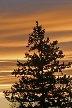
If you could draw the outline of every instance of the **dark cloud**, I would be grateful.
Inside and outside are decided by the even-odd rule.
[[[72,69],[68,69],[70,70],[63,70],[64,74],[68,75],[72,75]]]
[[[14,66],[18,63],[17,62],[16,60],[0,60],[0,66]],[[18,60],[22,63],[24,63],[26,61],[24,60]]]
[[[26,43],[29,37],[29,35],[25,34],[27,35],[19,35],[15,36],[17,35],[12,36],[2,37],[0,37],[0,43],[12,43],[17,42],[15,43],[19,42],[23,41],[21,42],[25,41],[24,42],[26,41]]]
[[[70,42],[60,42],[59,45],[63,50],[68,51],[72,51],[72,41],[68,41]]]
[[[0,59],[0,76],[4,76],[11,75],[11,72],[13,72],[13,70],[18,68],[17,65],[17,60],[5,60],[7,61],[3,60],[1,61]],[[23,60],[18,60],[22,63],[25,63],[27,61]]]
[[[4,55],[8,54],[6,55],[15,54],[16,57],[16,54],[21,54],[22,52],[23,56],[25,52],[28,51],[28,48],[24,46],[12,47],[7,46],[9,47],[7,47],[3,46],[5,47],[0,47],[0,54],[4,54]]]
[[[61,6],[72,5],[72,1],[70,0],[59,0],[61,1],[57,0],[35,0],[37,1],[31,0],[3,0],[1,1],[0,2],[0,9],[2,10],[9,9],[13,8],[11,9],[16,8],[14,9],[18,8],[18,10],[21,9],[23,11],[30,12],[35,11],[38,10],[36,11],[44,9],[45,7],[45,9],[48,8],[57,7]]]
[[[47,37],[47,36],[51,38],[56,38],[54,39],[58,38],[56,39],[60,38],[64,38],[62,37],[67,38],[67,36],[72,36],[72,30],[66,30],[68,31],[64,30],[66,31],[56,31],[52,32],[54,31],[50,32],[49,31],[45,33],[46,37]]]
[[[11,72],[0,72],[0,76],[6,76],[11,75]]]
[[[15,34],[14,36],[6,36],[6,37],[0,37],[0,43],[3,43],[4,41],[6,43],[16,42],[16,43],[24,40],[24,43],[26,41],[26,44],[28,42],[29,35],[28,35],[29,33],[28,34],[24,34],[24,35],[18,35],[16,36]],[[45,37],[49,37],[51,39],[59,40],[61,38],[62,39],[62,38],[67,38],[67,36],[72,36],[72,30],[68,30],[68,31],[55,31],[55,32],[47,32],[45,33]],[[8,31],[8,32],[12,32],[12,30],[11,31]],[[21,29],[17,30],[18,31]],[[15,32],[16,30],[14,30]],[[3,31],[5,33],[5,31]],[[63,44],[62,42],[61,44]],[[65,44],[65,42],[64,43]],[[71,42],[70,43],[71,44]],[[6,31],[7,32],[7,31]],[[63,40],[62,40],[63,41]],[[69,42],[68,43],[69,43]]]

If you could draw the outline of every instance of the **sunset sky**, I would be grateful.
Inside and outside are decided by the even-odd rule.
[[[42,25],[43,29],[45,29],[45,37],[49,37],[51,41],[56,40],[58,40],[60,49],[63,50],[65,56],[66,57],[62,60],[66,62],[71,61],[72,61],[72,0],[4,0],[0,1],[0,107],[2,107],[4,108],[3,103],[3,99],[5,101],[5,105],[7,105],[7,101],[5,100],[3,95],[2,92],[4,90],[10,88],[11,84],[15,82],[15,78],[9,73],[12,72],[16,67],[16,60],[25,60],[24,55],[24,53],[28,50],[26,47],[29,34],[30,33],[32,32],[32,27],[34,27],[36,21],[39,21],[39,25]],[[69,75],[72,75],[72,68],[70,69],[69,69],[63,71]],[[5,108],[9,108],[9,106],[5,107]]]

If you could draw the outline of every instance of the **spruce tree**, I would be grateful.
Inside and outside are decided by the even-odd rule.
[[[72,67],[71,66],[71,62],[68,62],[67,64],[64,62],[60,62],[61,60],[59,59],[64,58],[64,55],[62,51],[58,46],[58,42],[57,40],[52,42],[51,43],[49,37],[45,38],[47,39],[44,38],[45,31],[46,30],[41,28],[43,27],[38,25],[38,21],[36,21],[36,25],[37,26],[33,27],[33,30],[31,34],[29,34],[28,44],[29,45],[25,46],[29,48],[28,52],[25,53],[25,58],[26,56],[27,60],[25,63],[20,63],[22,62],[18,61],[17,62],[18,69],[15,69],[12,73],[12,75],[14,75],[19,78],[19,81],[12,85],[10,91],[8,90],[4,91],[5,97],[8,101],[15,103],[15,108],[16,108],[16,103],[19,103],[19,107],[17,108],[33,108],[31,107],[38,108],[46,108],[57,107],[62,108],[69,107],[71,108],[72,106],[72,79],[71,77],[66,75],[63,73],[63,69]],[[57,74],[59,73],[62,75],[57,77],[56,74]]]

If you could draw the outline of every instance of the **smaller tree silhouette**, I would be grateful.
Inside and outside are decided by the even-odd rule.
[[[58,41],[56,40],[51,43],[48,36],[46,39],[44,39],[45,29],[43,29],[41,28],[43,27],[38,25],[38,21],[36,21],[36,26],[33,28],[33,32],[30,34],[29,35],[28,45],[25,47],[29,47],[29,53],[26,52],[25,55],[27,59],[28,60],[24,63],[19,62],[21,61],[17,61],[17,63],[18,69],[14,70],[12,73],[12,75],[15,75],[15,77],[19,77],[19,81],[14,84],[11,86],[11,90],[9,92],[8,90],[4,91],[5,97],[8,101],[15,103],[15,108],[16,108],[16,102],[19,103],[19,108],[32,108],[32,107],[36,108],[40,108],[57,107],[63,108],[68,107],[72,107],[72,79],[70,76],[66,76],[62,71],[66,68],[70,68],[71,66],[71,62],[68,62],[67,64],[63,62],[64,63],[60,63],[59,59],[63,58],[64,56],[62,50],[60,50],[60,49],[57,44],[58,44]],[[56,76],[55,73],[61,73],[62,76]]]

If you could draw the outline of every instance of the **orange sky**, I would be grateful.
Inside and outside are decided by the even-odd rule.
[[[45,28],[46,34],[45,32],[45,37],[50,37],[51,41],[56,40],[58,40],[60,48],[61,49],[62,49],[65,55],[65,58],[62,60],[72,60],[72,16],[71,12],[72,8],[70,5],[70,7],[66,6],[67,7],[61,7],[53,8],[46,10],[41,10],[37,12],[28,14],[21,14],[15,15],[13,12],[11,17],[11,13],[8,11],[6,11],[5,16],[3,12],[2,14],[1,12],[2,16],[0,16],[0,59],[2,62],[0,64],[4,67],[0,67],[1,76],[4,70],[6,72],[10,70],[11,72],[16,66],[16,64],[10,65],[9,66],[10,62],[6,62],[6,64],[2,63],[5,60],[25,60],[24,55],[24,53],[28,50],[25,46],[27,45],[28,35],[28,34],[32,32],[32,27],[36,26],[35,25],[35,21],[38,20],[40,25],[42,25],[43,29]],[[7,16],[6,14],[7,12]],[[5,73],[4,74],[5,76]],[[8,76],[8,73],[7,74]]]
[[[13,0],[10,3],[10,0],[5,0],[7,1],[2,0],[1,2],[0,0],[0,98],[3,96],[2,91],[3,90],[10,87],[9,83],[10,84],[11,84],[15,81],[14,77],[10,76],[10,72],[14,70],[13,69],[17,68],[16,65],[16,60],[25,60],[24,55],[24,53],[28,50],[25,46],[27,45],[28,35],[28,34],[32,32],[32,27],[34,27],[36,21],[39,21],[39,25],[42,25],[43,29],[45,29],[46,33],[45,32],[45,37],[49,37],[51,41],[56,40],[58,40],[60,49],[64,51],[65,56],[66,57],[62,60],[66,62],[71,61],[72,61],[72,1],[70,0],[59,0],[61,1],[55,0],[46,1],[44,0],[39,0],[35,1],[31,0],[31,2],[28,2],[28,0],[23,0],[25,1],[19,0],[21,1],[17,0],[17,2]],[[72,75],[72,66],[71,69],[66,69],[64,72],[68,74]],[[4,85],[5,83],[6,87],[2,86],[3,83]],[[3,107],[2,101],[0,104]]]
[[[40,25],[42,25],[43,29],[44,27],[46,32],[45,36],[49,36],[52,42],[52,40],[57,40],[59,40],[57,41],[62,42],[64,43],[63,50],[66,45],[64,44],[66,44],[71,41],[72,41],[72,15],[71,13],[72,7],[62,7],[60,8],[61,7],[54,9],[44,10],[37,12],[29,14],[30,15],[24,14],[23,16],[23,14],[19,16],[20,15],[15,16],[15,15],[11,17],[9,14],[10,14],[10,13],[6,11],[7,13],[7,17],[5,12],[5,16],[3,12],[2,16],[3,14],[3,17],[0,17],[0,49],[1,51],[0,56],[0,60],[11,59],[11,60],[16,59],[16,60],[19,59],[23,59],[24,54],[26,50],[25,46],[27,45],[28,35],[28,34],[32,32],[32,27],[36,26],[35,25],[35,21],[38,20]],[[65,53],[69,55],[70,54],[71,56],[72,52],[71,49],[69,52],[68,50],[72,48],[72,47],[68,45],[67,50],[65,47]],[[67,43],[65,43],[66,41]],[[72,43],[71,44],[72,46]],[[62,50],[62,47],[61,48]]]

